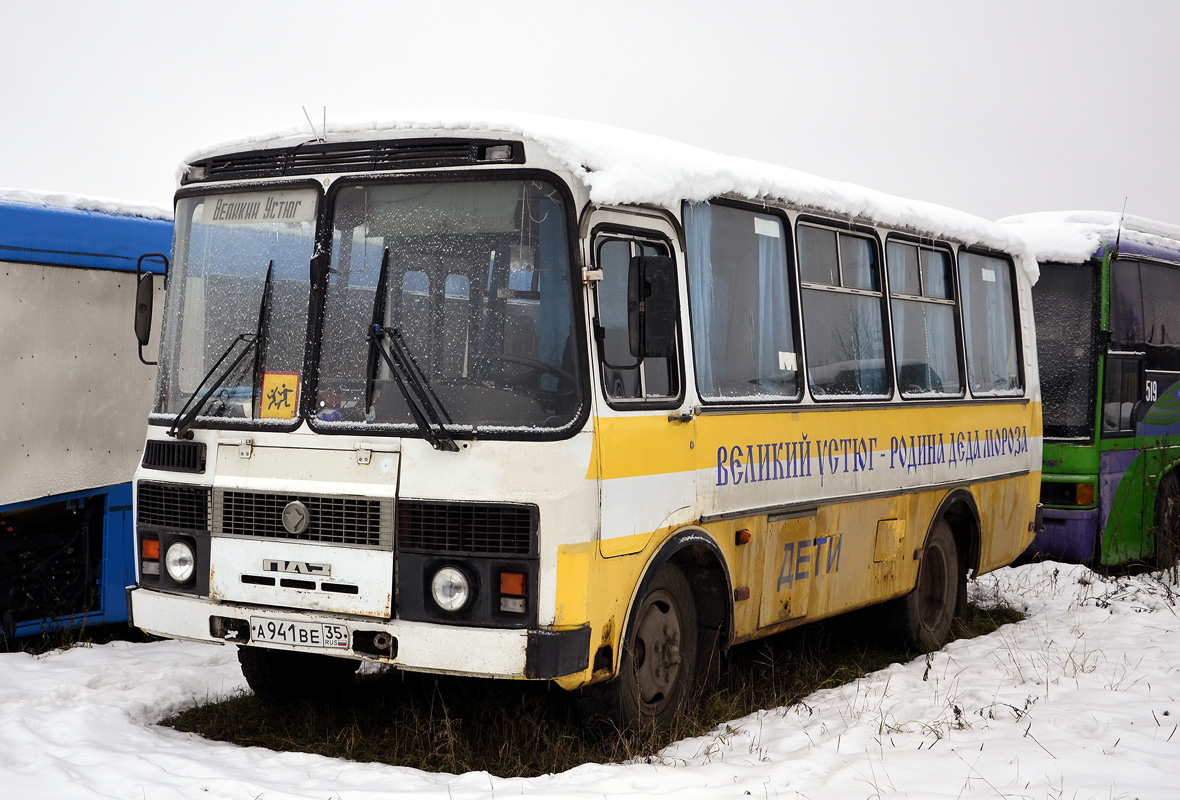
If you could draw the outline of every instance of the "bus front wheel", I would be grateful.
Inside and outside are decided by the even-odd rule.
[[[1162,569],[1167,569],[1175,565],[1180,557],[1180,481],[1174,472],[1169,472],[1160,480],[1155,507],[1155,547],[1156,566]]]
[[[670,562],[661,567],[645,590],[632,618],[623,646],[617,676],[608,683],[591,686],[582,690],[584,710],[592,717],[605,717],[622,729],[648,728],[667,729],[686,706],[695,682],[698,638],[697,615],[691,588],[682,571]]]
[[[957,548],[951,529],[945,520],[939,520],[928,537],[919,567],[917,586],[911,593],[897,601],[894,615],[903,643],[912,650],[930,651],[941,648],[949,640],[960,593],[965,589],[966,573],[960,570]]]

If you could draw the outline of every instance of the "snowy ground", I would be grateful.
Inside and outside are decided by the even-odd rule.
[[[1029,619],[974,640],[955,642],[931,657],[893,666],[847,686],[816,693],[797,707],[765,711],[732,722],[708,736],[675,743],[656,764],[584,765],[562,774],[530,779],[499,779],[480,772],[458,776],[214,743],[153,724],[189,706],[235,693],[243,686],[233,649],[181,643],[115,644],[35,655],[0,654],[0,798],[206,798],[354,800],[402,796],[434,798],[766,798],[1128,798],[1170,800],[1180,795],[1180,595],[1157,576],[1105,579],[1081,567],[1041,563],[984,576],[972,590],[977,603],[996,598],[1026,611]]]

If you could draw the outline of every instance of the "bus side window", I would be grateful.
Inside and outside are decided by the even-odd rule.
[[[797,233],[799,273],[803,286],[803,333],[807,347],[808,381],[813,397],[835,399],[866,396],[885,397],[891,392],[891,382],[886,362],[881,283],[876,243],[869,237],[801,224]]]
[[[444,370],[450,374],[467,375],[471,341],[469,333],[472,307],[470,295],[470,282],[466,275],[452,274],[446,277],[444,288],[443,313],[442,324]]]
[[[667,248],[661,244],[603,236],[596,241],[595,262],[604,275],[595,288],[596,315],[595,324],[602,378],[606,394],[612,399],[646,399],[653,400],[673,398],[679,394],[679,368],[675,357],[650,357],[641,359],[631,355],[628,321],[628,288],[630,261],[633,256],[669,256]]]
[[[429,349],[432,327],[430,280],[426,272],[411,270],[404,273],[402,281],[401,304],[401,328],[405,341],[415,358],[423,362],[428,362],[433,354]]]
[[[798,400],[801,392],[795,325],[795,299],[788,272],[788,231],[779,217],[721,204],[701,203],[684,205],[687,244],[686,261],[692,328],[692,342],[697,386],[703,400]]]
[[[1177,310],[1180,306],[1180,269],[1167,265],[1148,262],[1140,262],[1141,284],[1144,290],[1142,296],[1143,311],[1142,326],[1144,335],[1142,349],[1146,352],[1145,369],[1149,371],[1165,371],[1173,373],[1180,371],[1180,325],[1175,322]]]
[[[962,251],[959,260],[960,284],[969,387],[976,396],[992,396],[1015,395],[1023,392],[1023,380],[1016,329],[1015,284],[1012,264],[1007,260],[993,256]]]
[[[957,396],[962,394],[959,329],[956,322],[950,254],[943,250],[924,247],[904,242],[889,241],[886,248],[896,369],[899,387],[902,397]]]
[[[1106,362],[1103,397],[1102,431],[1107,434],[1129,433],[1134,431],[1135,425],[1134,414],[1136,404],[1141,397],[1142,375],[1142,360],[1135,358],[1108,356]]]

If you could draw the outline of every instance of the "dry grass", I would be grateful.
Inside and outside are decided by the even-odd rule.
[[[150,637],[124,623],[103,625],[82,625],[77,627],[54,630],[47,627],[37,634],[13,638],[0,636],[0,652],[21,652],[37,655],[54,650],[108,643],[112,641],[148,641]]]
[[[672,741],[705,733],[723,722],[763,709],[793,705],[818,689],[839,685],[913,655],[867,636],[866,611],[732,648],[723,666],[720,685],[703,690],[673,730],[658,734],[587,730],[569,694],[547,683],[450,678],[391,672],[361,677],[352,688],[324,701],[301,701],[282,706],[268,706],[248,694],[194,708],[162,723],[212,739],[276,750],[307,752],[365,762],[380,762],[456,774],[479,769],[500,776],[530,776],[563,771],[586,762],[614,762],[651,757]],[[976,637],[1023,616],[1006,608],[982,610],[971,605],[966,622],[956,634],[962,638]]]

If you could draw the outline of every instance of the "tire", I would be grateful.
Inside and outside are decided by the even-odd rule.
[[[242,646],[238,650],[238,658],[243,675],[254,694],[266,704],[279,704],[308,699],[319,699],[347,689],[353,681],[359,662],[351,659],[308,653]]]
[[[1155,538],[1154,542],[1155,562],[1158,569],[1167,569],[1174,567],[1180,557],[1180,481],[1174,472],[1169,472],[1160,480],[1155,505]]]
[[[633,613],[623,645],[616,677],[609,682],[583,688],[581,704],[583,712],[592,718],[600,719],[604,717],[620,729],[629,730],[652,727],[665,731],[686,707],[696,681],[698,646],[697,614],[691,589],[682,571],[672,563],[661,567],[645,590]]]
[[[940,519],[933,528],[927,540],[919,569],[917,585],[911,593],[895,602],[896,606],[889,609],[904,645],[909,649],[927,652],[939,649],[949,641],[960,599],[966,590],[966,573],[961,567],[954,537],[946,521]]]

